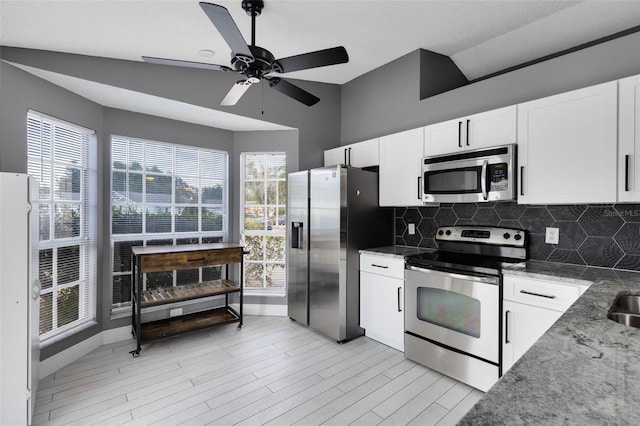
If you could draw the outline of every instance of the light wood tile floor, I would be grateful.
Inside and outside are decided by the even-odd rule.
[[[454,425],[482,397],[482,392],[404,358],[401,352],[364,337],[340,344],[285,317],[246,316],[243,328],[238,330],[234,324],[145,346],[137,359],[128,354],[135,346],[133,339],[104,346],[42,380],[37,395],[35,425],[145,425],[208,424],[231,425],[420,425]]]

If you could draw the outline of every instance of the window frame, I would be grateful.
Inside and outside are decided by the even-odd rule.
[[[45,296],[51,294],[51,329],[40,334],[40,343],[45,345],[80,331],[96,323],[97,231],[97,140],[96,131],[28,109],[27,118],[27,158],[29,175],[42,182],[33,206],[37,208],[40,225],[38,229],[42,231],[42,224],[45,217],[48,222],[47,239],[42,241],[42,234],[38,231],[38,247],[39,259],[43,251],[51,250],[51,270],[47,271],[38,258],[39,274],[41,281],[46,281],[45,276],[49,273],[51,286],[41,289],[40,318],[48,314],[42,311]],[[78,199],[67,199],[56,195],[57,171],[61,169],[78,169],[80,173]],[[78,286],[78,318],[66,324],[59,325],[58,304],[59,292]],[[64,211],[79,211],[78,236],[65,236],[56,238],[56,206],[65,206]],[[60,248],[79,247],[77,270],[78,279],[60,284],[58,273],[61,268],[66,269],[66,265],[59,263]],[[66,161],[56,157],[60,151],[60,157],[68,154],[65,144],[69,139],[65,134],[73,133],[79,140],[80,158],[73,158]],[[32,126],[39,126],[40,133],[37,141],[33,140]],[[42,198],[42,187],[49,188],[48,198]],[[43,206],[48,206],[48,214],[43,217]],[[44,153],[47,142],[49,146],[48,153]],[[58,150],[56,146],[65,146]],[[69,192],[73,198],[74,191]],[[68,205],[77,207],[69,209]],[[43,130],[48,127],[48,133]]]
[[[283,151],[254,151],[250,152],[241,152],[240,157],[240,198],[239,231],[241,243],[246,246],[246,236],[263,236],[263,253],[262,260],[258,261],[251,258],[252,254],[245,256],[243,274],[244,291],[248,294],[257,295],[276,296],[280,297],[286,295],[286,253],[283,254],[282,260],[269,260],[265,259],[265,255],[266,237],[271,236],[281,237],[283,240],[283,251],[286,251],[286,218],[287,208],[286,204],[287,160],[287,153]],[[284,208],[284,223],[281,230],[245,230],[245,210],[247,207],[245,196],[245,185],[247,181],[246,174],[246,157],[249,155],[263,155],[265,160],[265,170],[267,156],[276,155],[284,157],[284,176],[280,178],[270,178],[266,175],[261,179],[250,179],[251,182],[265,182],[264,199],[265,217],[267,209],[272,208],[276,208],[276,222],[279,216],[277,212],[279,208]],[[259,288],[251,287],[247,287],[247,281],[246,276],[251,264],[276,265],[281,264],[283,267],[283,286],[271,288],[266,285],[266,271],[263,270],[263,287]],[[281,203],[273,204],[269,204],[266,193],[267,182],[283,182],[285,186],[285,194]]]
[[[139,242],[144,246],[160,241],[174,245],[184,243],[198,243],[216,241],[227,241],[229,233],[229,153],[222,150],[123,136],[114,134],[110,136],[110,162],[109,167],[110,181],[109,222],[110,254],[110,276],[111,314],[118,317],[131,315],[131,300],[114,303],[115,277],[129,277],[129,285],[133,285],[132,269],[116,271],[116,243]],[[199,182],[221,180],[222,195],[221,203],[204,203],[202,197],[203,186],[199,185],[197,203],[176,203],[176,179],[186,176],[178,173],[176,153],[180,149],[197,151],[198,160],[198,173],[188,177],[197,178]],[[141,216],[141,233],[113,233],[113,219],[114,207],[120,207],[124,205],[136,207]],[[130,200],[125,193],[126,203],[114,203],[114,172],[125,172],[126,189],[129,189],[129,178],[131,173],[141,175],[141,198],[139,202]],[[131,152],[128,147],[125,169],[114,167],[114,143],[116,139],[129,144],[133,142],[142,144],[142,161],[140,170],[131,170]],[[169,203],[146,202],[146,183],[149,176],[171,177],[171,199]],[[171,230],[167,232],[147,232],[147,207],[163,207],[171,213]],[[171,172],[160,172],[148,169],[147,147],[162,147],[172,150]],[[196,208],[198,212],[197,230],[185,232],[176,232],[176,210],[185,207]],[[221,167],[222,171],[220,178],[212,178],[202,174],[202,155],[222,156]],[[202,229],[202,213],[204,209],[217,209],[221,212],[222,230],[206,231]],[[178,274],[175,269],[172,273],[172,286],[178,285]],[[142,288],[146,288],[147,278],[145,274]],[[203,269],[199,267],[199,278],[202,279]]]

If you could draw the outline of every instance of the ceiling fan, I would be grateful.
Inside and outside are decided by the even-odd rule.
[[[348,55],[345,48],[341,46],[278,59],[268,50],[259,46],[255,45],[255,21],[264,7],[264,1],[248,0],[243,0],[242,7],[251,18],[251,45],[247,44],[227,9],[219,5],[203,2],[198,3],[231,49],[231,66],[142,56],[145,62],[151,63],[241,73],[245,78],[236,83],[225,96],[220,105],[224,106],[235,105],[250,86],[265,79],[273,89],[308,106],[312,106],[318,102],[319,98],[282,78],[270,75],[273,71],[278,74],[349,62]]]

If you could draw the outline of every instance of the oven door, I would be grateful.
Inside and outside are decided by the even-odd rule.
[[[423,194],[423,202],[478,202],[516,199],[514,171],[515,146],[509,145],[488,150],[472,151],[442,156],[424,158],[422,168]]]
[[[410,266],[405,271],[405,328],[408,333],[474,356],[498,364],[499,360],[499,277],[481,277],[429,270]]]

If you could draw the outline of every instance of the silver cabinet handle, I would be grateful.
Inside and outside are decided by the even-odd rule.
[[[548,295],[532,292],[527,291],[523,290],[520,290],[520,293],[534,296],[546,298],[550,299],[554,299],[557,297],[554,295]]]
[[[398,312],[402,312],[401,303],[401,292],[402,288],[400,287],[398,287],[397,290],[397,296],[398,308]]]

